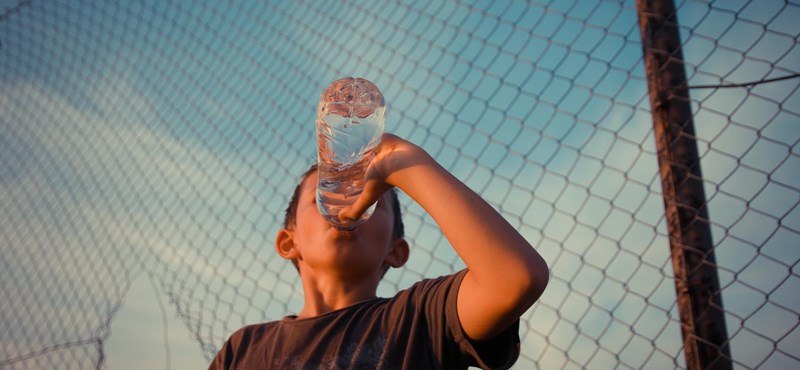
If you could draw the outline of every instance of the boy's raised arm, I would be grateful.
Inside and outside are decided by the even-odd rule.
[[[458,313],[463,329],[470,339],[477,341],[490,339],[501,332],[522,315],[539,297],[545,289],[549,274],[546,262],[520,234],[489,204],[441,166],[420,147],[391,134],[386,134],[368,171],[365,191],[352,209],[342,213],[341,217],[354,217],[392,186],[398,187],[424,208],[436,221],[450,243],[465,263],[469,271],[461,284],[458,297]]]

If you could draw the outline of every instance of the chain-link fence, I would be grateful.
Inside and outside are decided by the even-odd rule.
[[[12,369],[105,368],[109,328],[133,280],[143,274],[156,283],[209,360],[231,332],[245,324],[277,319],[300,309],[302,294],[294,267],[273,253],[273,241],[298,175],[315,160],[314,111],[319,91],[336,78],[353,75],[367,78],[379,85],[389,104],[387,130],[415,142],[497,208],[550,263],[552,276],[545,295],[521,320],[522,353],[515,368],[668,369],[687,368],[648,88],[636,4],[632,1],[482,1],[470,2],[164,1],[0,1],[0,367]],[[800,69],[800,5],[795,1],[685,1],[675,1],[705,201],[712,246],[732,365],[738,369],[783,369],[800,367],[800,275],[797,270],[800,259],[800,95],[797,74]],[[401,197],[412,253],[407,267],[389,271],[378,293],[388,296],[420,279],[449,273],[463,267],[430,217],[407,197]],[[151,323],[153,340],[161,340],[160,323]]]

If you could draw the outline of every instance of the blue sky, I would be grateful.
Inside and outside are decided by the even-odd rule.
[[[143,357],[164,368],[167,345],[172,368],[197,367],[240,325],[278,318],[301,308],[302,297],[293,267],[273,254],[271,244],[296,177],[315,159],[314,112],[319,92],[331,81],[342,76],[363,76],[379,85],[388,103],[387,130],[416,142],[502,212],[550,262],[553,279],[541,301],[522,318],[523,353],[518,367],[672,367],[682,357],[672,275],[635,8],[632,2],[591,1],[431,3],[339,2],[204,2],[71,3],[31,1],[0,20],[0,231],[4,293],[20,298],[0,305],[6,334],[0,338],[3,360],[64,343],[71,344],[25,363],[46,368],[47,358],[67,354],[78,361],[91,361],[94,338],[103,338],[110,369],[140,367]],[[744,88],[691,90],[691,95],[732,352],[739,368],[796,366],[798,301],[797,242],[800,227],[798,157],[800,95],[796,79]],[[800,70],[798,4],[776,1],[677,2],[690,85],[736,83],[793,74]],[[389,272],[378,293],[386,296],[424,277],[438,276],[463,267],[430,218],[407,197],[402,198],[413,252],[407,267]],[[9,9],[17,2],[0,0],[0,9]]]

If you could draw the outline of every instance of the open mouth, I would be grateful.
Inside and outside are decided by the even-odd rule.
[[[350,238],[355,236],[358,230],[354,229],[350,230],[339,228],[333,225],[332,224],[330,230],[338,236],[341,237],[345,237]]]

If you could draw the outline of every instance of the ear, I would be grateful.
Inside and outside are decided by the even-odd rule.
[[[406,240],[401,238],[393,240],[392,248],[386,258],[385,263],[392,267],[397,268],[401,267],[408,261],[409,255],[409,246]]]
[[[278,233],[275,241],[275,245],[277,253],[283,258],[289,260],[295,260],[300,257],[300,253],[295,246],[294,237],[294,232],[283,227]]]

